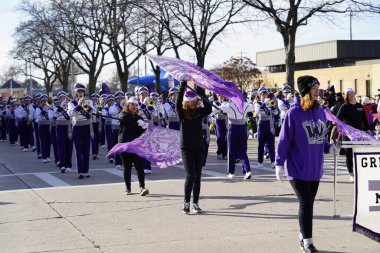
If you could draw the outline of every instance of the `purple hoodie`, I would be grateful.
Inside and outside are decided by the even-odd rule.
[[[331,145],[327,142],[326,137],[327,130],[326,125],[326,118],[323,109],[319,107],[313,110],[303,111],[300,105],[300,100],[295,95],[295,102],[288,111],[285,117],[280,133],[276,158],[276,166],[284,166],[285,172],[290,179],[293,178],[308,181],[319,181],[323,174],[324,153],[328,153]]]

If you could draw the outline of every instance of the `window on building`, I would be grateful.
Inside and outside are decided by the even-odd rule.
[[[370,80],[366,80],[366,96],[369,97],[371,96],[371,81]]]

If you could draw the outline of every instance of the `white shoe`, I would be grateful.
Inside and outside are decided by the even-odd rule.
[[[350,182],[354,182],[355,181],[354,174],[352,173],[350,173],[349,180]]]
[[[233,179],[235,175],[230,173],[229,173],[227,177],[227,178],[232,179]]]
[[[47,163],[47,159],[43,159],[42,162],[43,163]]]
[[[66,168],[65,172],[71,172],[71,168]]]
[[[251,171],[250,171],[246,173],[244,177],[245,180],[249,179],[253,176],[252,175]]]
[[[105,145],[102,145],[101,148],[104,149],[106,148]]]
[[[27,148],[23,148],[22,150],[23,152],[27,152],[29,150]]]
[[[59,170],[61,170],[61,173],[65,173],[66,172],[66,168],[64,167],[63,167]]]
[[[144,169],[144,174],[152,174],[151,170],[147,169]]]
[[[117,165],[114,167],[118,168],[121,168],[121,165]]]
[[[274,169],[275,169],[276,165],[275,162],[272,162],[271,164],[271,168]]]
[[[45,159],[48,161],[46,162],[50,162],[51,161],[50,158]]]
[[[263,163],[257,163],[257,168],[263,168],[263,166],[264,168]]]

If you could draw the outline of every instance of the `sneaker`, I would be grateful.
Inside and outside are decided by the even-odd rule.
[[[38,154],[37,157],[37,159],[41,159],[42,158],[41,154]]]
[[[60,169],[61,173],[65,173],[66,172],[66,168],[64,167],[63,167]]]
[[[189,214],[190,212],[190,203],[188,202],[184,202],[184,205],[182,211],[184,214]]]
[[[83,179],[85,177],[84,174],[79,174],[78,178],[81,179]]]
[[[98,157],[95,153],[93,156],[93,160],[97,160],[98,158]]]
[[[218,154],[217,157],[218,160],[222,160],[222,155],[220,154]]]
[[[43,159],[42,162],[43,163],[47,163],[48,162],[47,159]]]
[[[46,159],[49,163],[51,161],[50,158],[46,158]]]
[[[141,188],[140,196],[141,194],[141,196],[145,196],[149,194],[149,190],[146,188]]]
[[[235,162],[236,163],[240,163],[242,161],[240,159],[236,159]]]
[[[252,175],[251,171],[248,172],[247,171],[244,177],[245,180],[249,179],[253,176]]]
[[[318,253],[318,251],[313,244],[311,244],[306,247],[302,244],[302,249],[304,253]]]
[[[114,158],[110,158],[109,161],[110,163],[114,163]]]
[[[60,161],[58,161],[54,163],[57,165],[55,166],[60,167]]]
[[[265,153],[265,158],[268,159],[270,158],[270,154],[268,152],[266,155]]]
[[[228,160],[228,157],[224,156],[226,157],[221,158],[224,160]]]
[[[65,172],[71,172],[71,168],[67,168],[66,167]]]
[[[257,163],[257,168],[263,168],[263,166],[264,168],[263,163]]]
[[[105,145],[101,145],[101,148],[104,149],[106,148]]]
[[[148,169],[144,169],[144,174],[148,175],[146,174],[152,174],[151,170]]]
[[[350,173],[349,177],[349,181],[352,182],[356,181],[355,180],[354,175],[353,173]]]
[[[275,162],[272,162],[271,164],[271,168],[274,169],[275,169],[276,165]]]
[[[117,168],[121,168],[123,166],[119,165],[114,166]]]
[[[89,176],[90,178],[90,174],[86,173],[83,175],[88,178]]]
[[[232,179],[233,179],[235,175],[230,173],[229,173],[227,177],[227,178]]]
[[[29,150],[27,148],[23,148],[22,151],[23,152],[27,152]]]
[[[31,152],[33,152],[37,150],[37,147],[33,146],[32,148],[31,146]]]
[[[197,203],[193,203],[192,206],[192,211],[195,213],[202,213],[203,211],[199,206],[199,204]]]
[[[124,193],[126,195],[131,195],[132,194],[130,189],[126,189]]]

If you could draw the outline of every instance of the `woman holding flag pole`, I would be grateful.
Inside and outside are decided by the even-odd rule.
[[[180,122],[180,142],[183,164],[187,174],[184,188],[185,194],[184,199],[183,214],[190,214],[190,202],[191,192],[193,192],[193,202],[192,209],[194,213],[199,213],[203,211],[199,206],[199,199],[201,183],[201,175],[204,152],[202,122],[203,118],[209,115],[212,111],[210,102],[205,95],[205,90],[197,86],[195,90],[190,89],[185,92],[187,84],[186,82],[181,82],[179,89],[179,93],[176,105],[176,109]],[[204,107],[199,107],[200,100],[198,94],[205,100]]]

